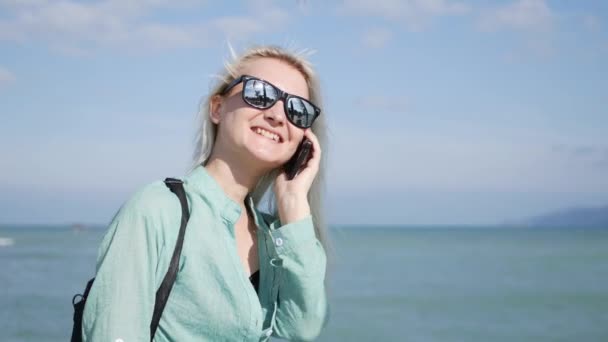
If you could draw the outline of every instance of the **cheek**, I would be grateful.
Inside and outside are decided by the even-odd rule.
[[[299,144],[300,143],[294,143],[289,146],[288,153],[287,153],[289,158],[295,153]]]
[[[234,110],[236,111],[226,112],[219,125],[222,126],[224,131],[232,131],[232,133],[236,133],[238,131],[242,130],[246,125],[246,114],[238,110]]]
[[[304,131],[301,129],[294,126],[292,126],[291,129],[290,133],[292,142],[297,146],[295,147],[297,147],[304,137]]]
[[[298,129],[297,131],[292,131],[291,139],[289,149],[290,153],[289,151],[290,156],[294,154],[296,151],[298,147],[304,136],[304,133]]]

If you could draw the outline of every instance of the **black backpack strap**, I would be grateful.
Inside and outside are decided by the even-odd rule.
[[[74,309],[73,324],[73,328],[70,342],[82,342],[82,322],[85,305],[86,301],[95,278],[91,278],[87,283],[86,288],[83,294],[77,294],[73,297],[72,302]]]
[[[150,340],[152,341],[159,324],[160,318],[164,309],[171,291],[177,275],[180,257],[187,224],[190,216],[188,205],[183,186],[183,182],[181,180],[172,178],[165,178],[165,184],[172,192],[176,194],[180,202],[182,211],[180,228],[178,238],[173,253],[169,268],[156,294],[154,310],[150,327]]]

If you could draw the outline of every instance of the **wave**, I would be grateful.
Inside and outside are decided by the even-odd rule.
[[[0,237],[0,247],[3,247],[10,246],[14,244],[14,240],[10,238],[8,238]]]

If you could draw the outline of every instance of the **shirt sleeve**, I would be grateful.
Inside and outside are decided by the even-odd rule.
[[[83,318],[82,341],[150,341],[150,326],[155,300],[155,275],[160,253],[164,247],[159,236],[157,224],[148,213],[149,201],[144,201],[139,197],[136,196],[123,205],[111,222],[99,248],[96,277],[86,302]]]
[[[276,251],[279,257],[281,273],[277,301],[277,309],[273,334],[277,337],[295,341],[311,341],[317,338],[328,320],[329,310],[324,282],[326,269],[326,253],[321,243],[316,237],[312,218],[309,214],[307,217],[272,230],[272,236]],[[272,226],[281,225],[278,221],[273,222]]]

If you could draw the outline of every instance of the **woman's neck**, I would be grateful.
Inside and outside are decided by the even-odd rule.
[[[214,178],[230,199],[243,206],[245,201],[245,197],[252,191],[257,184],[261,175],[257,175],[243,167],[238,167],[232,166],[224,160],[219,158],[211,157],[205,166],[204,166],[208,173]]]

